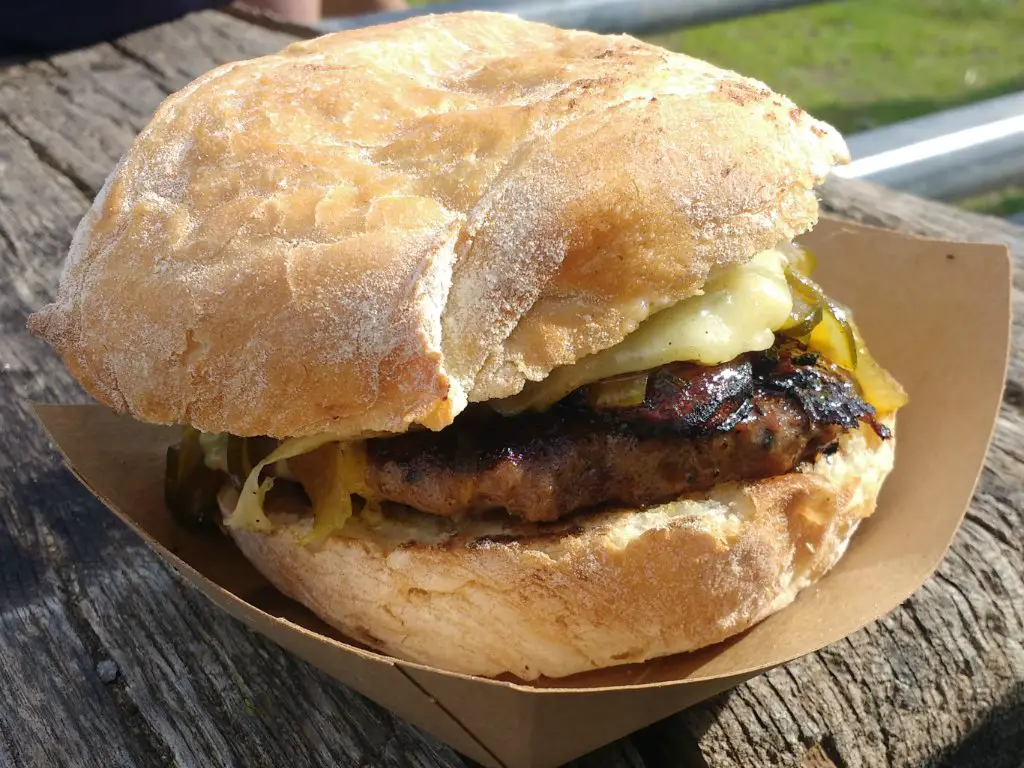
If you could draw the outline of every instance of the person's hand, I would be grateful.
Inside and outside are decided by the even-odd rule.
[[[322,0],[322,15],[326,17],[331,16],[340,16],[380,12],[407,10],[409,6],[405,0]]]
[[[242,4],[269,12],[285,20],[305,24],[313,23],[324,17],[364,14],[378,12],[405,10],[408,6],[404,0],[242,0]]]

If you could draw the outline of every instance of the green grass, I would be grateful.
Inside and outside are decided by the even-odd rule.
[[[1013,0],[848,0],[844,2],[799,8],[651,37],[652,41],[762,80],[815,115],[850,133],[1024,89],[1024,2]],[[965,208],[1001,216],[1024,210],[1024,195],[1019,188],[964,201]]]
[[[1017,0],[848,0],[762,15],[651,37],[651,41],[757,78],[790,97],[808,111],[847,133],[858,131],[1024,88],[1024,4]]]
[[[1003,217],[1024,211],[1024,186],[1018,185],[997,192],[970,198],[960,202],[960,207],[971,211]]]
[[[802,7],[648,37],[651,41],[759,79],[847,134],[1015,91],[1024,90],[1024,0],[847,0]],[[990,195],[970,201],[969,208],[1003,215],[1024,209],[1024,197],[1019,189],[1006,195]],[[413,0],[415,5],[426,5],[428,0]]]

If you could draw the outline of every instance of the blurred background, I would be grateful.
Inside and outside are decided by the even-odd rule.
[[[737,3],[746,15],[689,28],[640,33],[641,38],[762,80],[816,116],[836,126],[849,139],[855,159],[869,156],[877,162],[863,171],[868,178],[926,196],[948,200],[964,208],[1024,222],[1024,0],[846,0],[842,2],[809,3],[781,10],[762,11],[770,2]],[[879,157],[887,152],[897,155],[888,161],[901,167],[879,172]],[[914,152],[928,156],[915,170],[901,164]],[[409,5],[442,9],[446,3],[412,0]],[[885,126],[898,126],[887,131],[874,130]]]
[[[611,0],[299,0],[236,0],[235,5],[322,32],[391,21],[414,13],[484,7],[515,12],[527,19],[607,33],[625,31],[761,80],[844,132],[856,162],[836,174],[865,178],[887,186],[1024,223],[1024,0]],[[0,57],[5,43],[26,46],[30,52],[52,44],[73,47],[107,39],[199,9],[225,6],[230,0],[39,0],[5,3],[0,0]]]

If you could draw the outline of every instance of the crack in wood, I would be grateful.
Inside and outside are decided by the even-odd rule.
[[[757,753],[758,740],[752,727],[751,718],[759,719],[755,709],[745,698],[751,694],[747,687],[741,687],[729,692],[727,699],[727,706],[733,717],[733,722],[738,726],[743,738],[742,740],[753,754]],[[740,712],[741,707],[750,717],[741,716]]]
[[[923,689],[923,685],[924,681],[919,678],[915,669],[915,665],[905,652],[900,641],[899,636],[894,628],[889,624],[894,623],[898,623],[898,617],[889,617],[891,620],[884,620],[877,622],[882,631],[886,633],[893,647],[893,651],[900,657],[903,662],[901,666],[911,677],[914,685],[919,689]],[[902,681],[898,674],[894,674],[894,682],[899,683]]]
[[[65,615],[91,658],[93,665],[110,658],[111,654],[82,609],[83,593],[76,575],[76,560],[68,556],[62,544],[69,539],[66,535],[56,535],[43,520],[37,518],[36,524],[40,527],[43,539],[54,542],[49,549],[56,595],[63,605]],[[105,686],[131,732],[144,743],[152,754],[172,756],[170,746],[150,724],[132,698],[123,679],[119,678]]]
[[[717,717],[722,717],[723,715],[737,725],[748,745],[752,744],[750,733],[744,726],[735,712],[733,712],[731,706],[727,706],[717,713]],[[749,765],[751,764],[744,756],[737,741],[729,738],[725,743],[726,750],[736,765]]]
[[[1012,379],[1008,379],[1004,389],[1004,403],[1017,409],[1024,413],[1024,385],[1017,381]]]
[[[805,732],[806,721],[807,717],[798,715],[791,706],[786,696],[779,685],[775,680],[776,676],[773,671],[763,676],[765,685],[777,699],[790,721],[796,729],[799,737],[803,736]],[[784,673],[781,677],[786,677]],[[789,679],[793,679],[791,675]]]
[[[81,104],[78,97],[80,90],[58,81],[52,84],[53,90],[87,110],[87,105]],[[133,133],[138,132],[140,126],[135,125],[110,111],[103,112],[103,117],[115,126]],[[137,117],[146,117],[146,115],[141,115],[106,91],[95,91],[93,95],[106,99],[111,103],[123,107]]]
[[[18,742],[12,734],[10,726],[6,723],[4,718],[0,716],[0,765],[7,766],[17,766],[26,765],[27,761],[21,753]],[[6,763],[4,759],[6,756]]]
[[[764,687],[764,681],[758,680],[755,684],[741,689],[737,689],[737,696],[749,710],[753,719],[759,725],[765,730],[769,730],[769,723],[774,722],[774,718],[768,709],[764,708],[760,689]],[[767,720],[763,715],[767,714]]]
[[[119,54],[141,66],[152,76],[155,83],[168,94],[174,90],[167,75],[151,62],[144,57],[136,53],[121,40],[110,40],[109,45],[116,50]],[[186,74],[181,72],[175,68],[181,74]]]
[[[125,728],[125,713],[96,679],[90,660],[96,653],[73,614],[77,607],[71,586],[64,581],[70,566],[60,558],[56,542],[59,537],[45,519],[38,501],[45,500],[54,514],[60,509],[66,510],[66,497],[48,481],[61,472],[58,458],[45,459],[40,451],[42,439],[26,404],[11,400],[3,390],[9,385],[0,376],[0,405],[5,426],[3,433],[16,433],[21,461],[16,471],[0,472],[0,497],[6,501],[0,520],[0,549],[3,553],[0,580],[0,670],[6,705],[0,711],[1,740],[13,741],[14,765],[86,765],[90,751],[109,748],[109,765],[152,765],[150,761],[142,762],[143,744]],[[29,455],[36,459],[30,463],[23,462]]]
[[[994,526],[980,514],[972,510],[968,510],[965,516],[965,520],[975,525],[1004,546],[1011,549],[1015,546],[1011,541],[1008,535]],[[982,490],[978,495],[984,495],[989,497],[996,501],[995,497],[993,497]]]
[[[91,200],[97,192],[88,183],[54,157],[46,147],[19,128],[10,118],[7,113],[0,112],[0,124],[2,124],[25,141],[32,152],[40,162],[50,168],[69,181],[87,200]]]
[[[956,579],[949,576],[945,573],[945,567],[940,567],[933,576],[937,586],[945,585],[946,590],[950,593],[960,615],[962,625],[969,625],[973,628],[980,629],[984,626],[983,618],[977,611],[972,602],[968,593]],[[968,639],[975,645],[975,649],[981,656],[989,650],[975,632],[969,632]],[[949,562],[956,560],[963,564],[964,568],[959,570],[971,572],[970,564],[960,552],[949,553]],[[961,601],[965,607],[965,611],[960,606]]]
[[[839,709],[840,722],[851,721],[861,723],[862,728],[869,728],[874,724],[864,721],[857,705],[850,693],[850,680],[843,680],[837,671],[833,668],[832,661],[838,654],[838,650],[826,649],[827,653],[820,653],[818,661],[828,678],[835,684],[827,687],[827,693],[835,699],[835,703]],[[822,741],[829,739],[833,746],[833,753],[839,765],[845,765],[845,761],[841,757],[838,743],[832,731],[836,724],[828,724],[824,730]]]
[[[1,220],[0,222],[0,240],[10,251],[12,255],[20,259],[21,253],[16,242],[10,234],[6,230]]]

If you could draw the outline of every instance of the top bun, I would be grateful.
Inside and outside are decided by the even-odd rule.
[[[206,431],[285,437],[332,431],[342,436],[404,431],[413,423],[441,429],[470,402],[508,396],[555,368],[617,343],[650,314],[698,292],[712,266],[736,263],[814,226],[818,210],[813,188],[848,151],[839,135],[760,83],[631,38],[566,31],[500,14],[476,12],[422,17],[292,44],[280,54],[218,67],[167,99],[111,175],[75,234],[56,301],[29,318],[30,327],[60,351],[73,374],[103,403],[149,422],[185,422]]]

